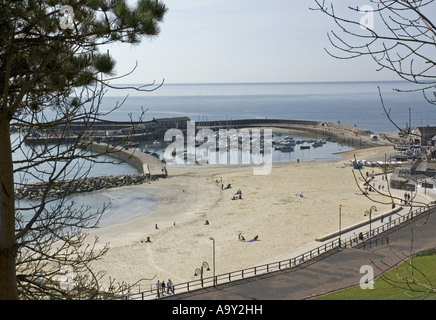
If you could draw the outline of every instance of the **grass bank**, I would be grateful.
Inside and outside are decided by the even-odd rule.
[[[436,300],[436,249],[432,249],[421,253],[414,257],[396,266],[379,278],[375,279],[373,289],[363,289],[359,286],[354,287],[326,295],[316,298],[316,300]]]

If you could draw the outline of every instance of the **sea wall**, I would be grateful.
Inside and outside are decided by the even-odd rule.
[[[147,161],[148,159],[146,154],[137,151],[133,149],[129,149],[118,146],[110,146],[109,144],[99,143],[93,142],[85,145],[85,148],[90,151],[99,154],[104,154],[111,157],[118,159],[122,162],[126,162],[134,166],[141,174],[146,175],[150,175]]]
[[[133,148],[130,149],[125,147],[118,146],[114,146],[102,143],[93,143],[83,146],[87,149],[95,153],[99,154],[103,154],[120,160],[120,161],[128,163],[134,166],[140,173],[154,178],[165,177],[167,176],[167,171],[161,160],[152,155],[136,150]]]

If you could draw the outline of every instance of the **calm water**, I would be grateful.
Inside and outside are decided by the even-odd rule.
[[[120,163],[116,160],[108,156],[102,156],[97,164],[80,160],[73,161],[71,165],[69,166],[70,170],[67,170],[65,174],[65,179],[79,178],[84,174],[90,177],[94,177],[111,175],[132,174],[138,173],[137,169],[133,166],[127,163]],[[23,161],[31,155],[31,149],[28,145],[23,144],[22,148],[17,150],[13,154],[14,161]],[[36,175],[42,179],[48,179],[48,175],[53,169],[53,163],[45,162],[38,165],[39,173]],[[24,177],[22,173],[17,172],[14,176],[15,181],[24,181],[27,183],[36,183],[40,181],[31,175],[27,174]],[[16,142],[19,138],[18,132],[11,135],[11,140]],[[20,167],[26,165],[21,163]],[[52,153],[57,152],[54,149]],[[61,168],[60,164],[58,167]]]
[[[110,90],[103,100],[102,109],[109,109],[129,95],[122,108],[107,116],[107,120],[130,120],[130,114],[135,121],[140,115],[141,107],[147,110],[144,121],[156,118],[188,116],[192,121],[239,119],[259,119],[263,118],[328,121],[354,125],[367,130],[376,131],[396,131],[395,127],[387,118],[383,110],[378,88],[380,89],[385,105],[394,121],[401,127],[405,127],[409,122],[409,108],[411,112],[411,127],[436,124],[435,106],[428,103],[420,92],[396,92],[392,89],[408,90],[416,87],[403,82],[333,82],[331,83],[270,83],[248,84],[165,84],[155,91],[145,93],[132,90]]]

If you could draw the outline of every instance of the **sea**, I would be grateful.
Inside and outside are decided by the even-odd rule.
[[[431,92],[419,91],[416,85],[402,81],[362,82],[258,83],[177,84],[154,84],[145,86],[146,91],[139,91],[132,88],[143,84],[121,85],[110,84],[115,88],[108,89],[101,103],[100,109],[103,113],[118,107],[100,119],[118,121],[148,121],[154,118],[188,117],[193,121],[218,121],[242,119],[282,119],[326,121],[351,125],[374,132],[388,132],[395,131],[399,128],[436,125],[435,105],[428,102]],[[93,206],[97,203],[110,203],[111,207],[107,210],[101,221],[103,225],[126,220],[149,213],[155,203],[151,195],[133,190],[108,190],[87,195],[78,195],[74,200],[81,204]],[[303,150],[297,148],[292,152],[285,153],[277,151],[273,152],[273,161],[278,162],[313,161],[322,161],[337,160],[340,152],[356,149],[359,146],[347,145],[335,141],[327,143],[320,147]],[[99,163],[93,166],[89,173],[90,176],[115,175],[132,174],[137,173],[136,169],[128,164]],[[300,131],[288,133],[296,140],[314,138],[323,139]],[[162,141],[162,146],[151,151],[162,154],[166,144]],[[151,149],[150,141],[140,144],[140,149]],[[126,212],[121,217],[119,211]]]
[[[156,89],[150,92],[142,92],[126,89],[134,85],[120,85],[118,89],[109,89],[102,101],[102,110],[109,110],[125,99],[123,106],[106,117],[109,120],[137,120],[141,115],[141,110],[146,110],[143,119],[175,117],[188,117],[193,121],[207,121],[239,119],[282,119],[328,121],[358,126],[363,129],[377,132],[396,131],[397,127],[434,125],[436,121],[435,107],[425,99],[435,94],[427,91],[426,96],[420,91],[411,91],[424,88],[404,81],[382,81],[380,82],[332,82],[276,83],[238,83],[208,84],[167,84],[150,86],[145,89]]]

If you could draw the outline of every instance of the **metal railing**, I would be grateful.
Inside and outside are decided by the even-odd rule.
[[[370,239],[384,232],[402,224],[430,210],[432,208],[425,207],[421,207],[382,224],[382,225],[369,231],[362,232],[357,235],[352,236],[342,239],[335,239],[294,257],[288,259],[222,274],[213,277],[204,277],[200,279],[173,285],[171,295],[186,293],[246,279],[283,270],[297,267],[326,253],[345,248],[360,245],[364,248],[376,245],[389,243],[389,237],[382,237],[377,239],[371,240]],[[137,293],[133,293],[131,289],[121,297],[121,299],[144,300],[152,300],[167,297],[167,288],[165,288],[165,292],[159,291],[155,285],[152,285],[149,290],[141,291],[139,288]]]

